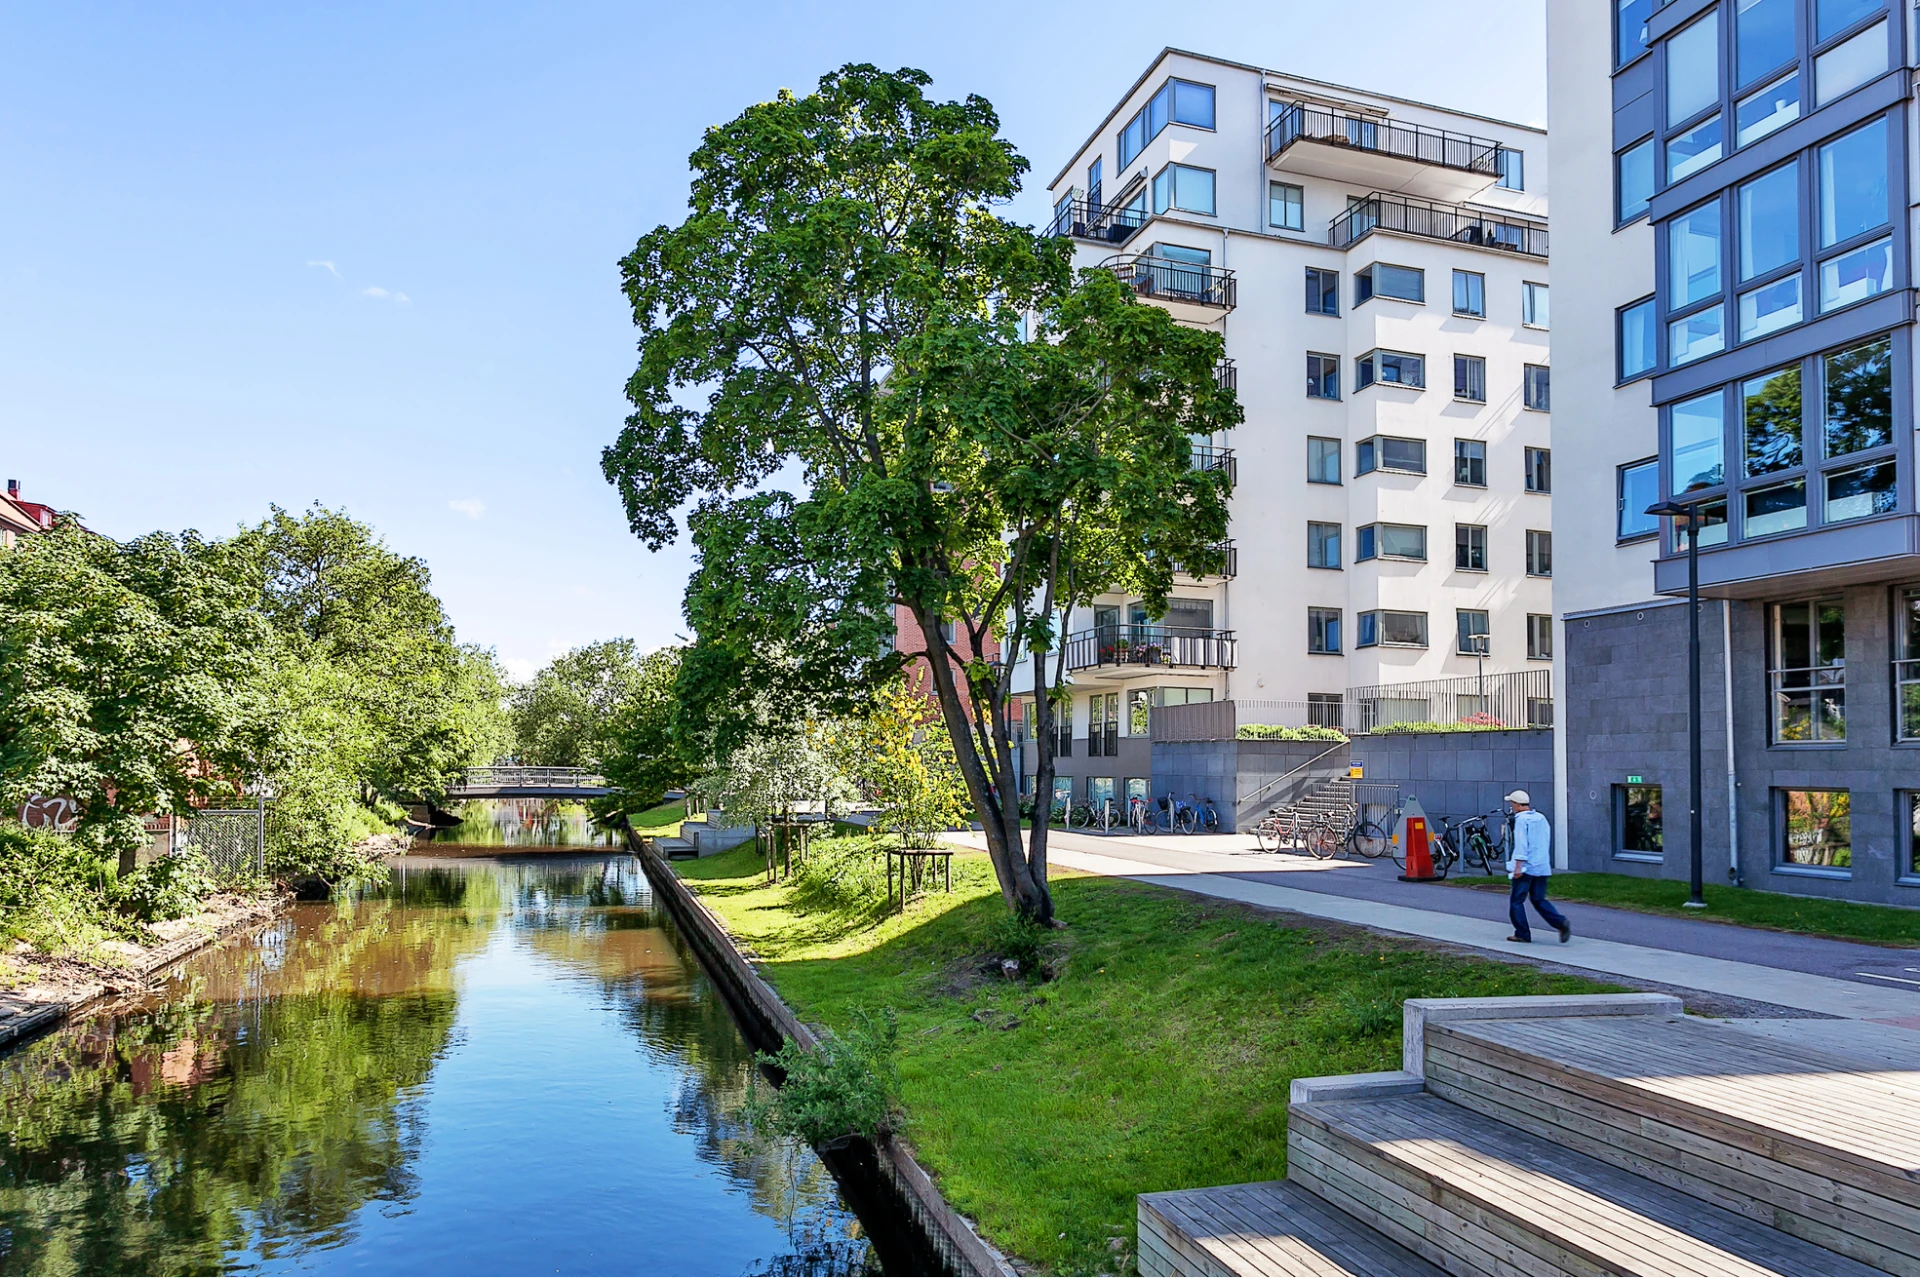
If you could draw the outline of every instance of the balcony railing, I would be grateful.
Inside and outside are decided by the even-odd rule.
[[[1104,205],[1095,200],[1075,198],[1058,208],[1046,234],[1055,237],[1072,237],[1117,245],[1126,243],[1148,220],[1148,216],[1140,206]]]
[[[1230,311],[1236,304],[1236,283],[1232,270],[1165,258],[1154,255],[1118,255],[1101,264],[1140,296],[1158,301],[1178,302]]]
[[[1237,484],[1237,466],[1233,448],[1196,445],[1192,447],[1191,468],[1198,471],[1224,471],[1230,486]]]
[[[1548,228],[1544,223],[1436,201],[1418,200],[1376,192],[1358,202],[1330,223],[1329,245],[1344,248],[1377,229],[1545,258],[1548,254]]]
[[[1175,626],[1152,623],[1102,625],[1066,636],[1066,661],[1069,671],[1112,666],[1159,666],[1233,668],[1236,658],[1236,642],[1233,631]]]
[[[1266,158],[1271,163],[1296,142],[1307,141],[1337,146],[1475,173],[1492,180],[1501,175],[1503,147],[1492,140],[1357,114],[1301,102],[1288,104],[1271,120],[1266,132]]]
[[[1237,545],[1229,540],[1212,546],[1210,561],[1204,566],[1190,566],[1180,561],[1171,562],[1174,572],[1193,578],[1206,578],[1211,577],[1232,578],[1237,576]]]
[[[1237,370],[1234,360],[1226,357],[1215,369],[1216,383],[1219,388],[1225,390],[1237,391]]]

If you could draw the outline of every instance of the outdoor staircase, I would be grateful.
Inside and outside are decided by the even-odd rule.
[[[1288,1182],[1140,1196],[1140,1258],[1142,1274],[1410,1274],[1408,1258],[1443,1274],[1798,1275],[1920,1274],[1920,1061],[1896,1070],[1883,1061],[1804,1047],[1683,1015],[1672,997],[1616,996],[1407,1002],[1407,1071],[1295,1081],[1289,1120]],[[1255,1192],[1284,1189],[1285,1203],[1261,1211]]]

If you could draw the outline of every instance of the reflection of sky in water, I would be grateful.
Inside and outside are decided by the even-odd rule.
[[[531,862],[405,859],[391,893],[340,906],[302,906],[252,945],[230,945],[199,958],[151,1009],[85,1020],[0,1062],[0,1271],[102,1274],[223,1270],[336,1274],[822,1274],[874,1267],[861,1230],[812,1152],[793,1144],[755,1141],[739,1121],[752,1055],[664,914],[656,912],[631,858]]]
[[[517,798],[465,801],[452,810],[463,819],[461,826],[436,834],[434,843],[532,848],[614,846],[620,843],[616,832],[594,829],[583,805],[546,799]]]

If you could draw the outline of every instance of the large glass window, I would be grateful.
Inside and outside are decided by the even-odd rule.
[[[1718,389],[1705,395],[1675,404],[1670,411],[1673,468],[1672,491],[1676,495],[1697,489],[1714,487],[1724,483],[1724,397]]]
[[[1646,50],[1646,26],[1654,6],[1654,0],[1615,0],[1616,8],[1615,22],[1616,64],[1624,64]]]
[[[1358,647],[1381,645],[1426,648],[1428,643],[1427,615],[1423,613],[1377,610],[1359,613],[1359,632]]]
[[[1777,853],[1781,865],[1851,869],[1850,792],[1843,789],[1780,789],[1780,843]]]
[[[1378,436],[1359,441],[1356,445],[1356,474],[1367,474],[1375,469],[1420,474],[1426,474],[1426,443],[1419,439]]]
[[[1426,527],[1383,523],[1363,526],[1358,530],[1357,562],[1379,557],[1420,561],[1427,560]]]
[[[1734,11],[1736,83],[1743,86],[1793,60],[1796,52],[1795,29],[1795,11],[1799,7],[1798,0],[1736,0]]]
[[[1715,114],[1667,142],[1667,177],[1669,184],[1675,183],[1719,161],[1723,154],[1723,124],[1721,116]]]
[[[1668,349],[1670,366],[1677,367],[1719,352],[1726,346],[1724,306],[1716,304],[1668,324]]]
[[[1770,679],[1773,708],[1773,740],[1777,743],[1841,741],[1846,737],[1845,698],[1845,621],[1842,603],[1830,601],[1799,601],[1772,605],[1772,661]]]
[[[1892,242],[1890,237],[1876,241],[1826,260],[1820,267],[1820,307],[1823,312],[1834,310],[1882,293],[1892,287]]]
[[[1455,269],[1452,274],[1453,288],[1453,310],[1455,314],[1483,319],[1486,313],[1484,300],[1485,276],[1481,273]]]
[[[1417,389],[1424,389],[1424,360],[1422,356],[1408,353],[1378,350],[1356,358],[1356,387],[1364,388],[1376,382]]]
[[[1899,593],[1894,624],[1897,737],[1903,741],[1920,740],[1920,588],[1907,588]],[[1916,839],[1920,839],[1920,827],[1916,827]],[[1920,874],[1920,864],[1912,869]]]
[[[1803,529],[1807,523],[1807,496],[1805,480],[1796,480],[1788,483],[1748,490],[1744,493],[1743,535],[1750,538]]]
[[[1727,540],[1729,503],[1723,498],[1715,501],[1697,503],[1694,507],[1695,520],[1698,525],[1699,546],[1706,547],[1724,544]],[[1687,550],[1689,530],[1684,529],[1676,522],[1673,528],[1673,550],[1677,553]]]
[[[1355,301],[1357,305],[1377,296],[1416,302],[1424,302],[1424,270],[1375,262],[1355,273]]]
[[[1799,167],[1796,160],[1771,171],[1739,187],[1738,198],[1740,280],[1747,280],[1793,262],[1800,258],[1799,229]]]
[[[1885,73],[1888,68],[1888,48],[1887,29],[1884,22],[1873,26],[1816,57],[1814,67],[1816,107],[1823,106]]]
[[[1482,572],[1487,571],[1487,530],[1485,526],[1461,524],[1456,524],[1455,569],[1460,570]]]
[[[1888,513],[1896,508],[1896,464],[1890,460],[1830,473],[1824,477],[1825,494],[1824,521],[1834,523]]]
[[[1795,70],[1738,102],[1735,113],[1736,147],[1746,146],[1798,119],[1801,111],[1799,75]]]
[[[1486,483],[1485,468],[1485,445],[1483,441],[1476,440],[1456,439],[1454,481],[1459,486],[1484,487]]]
[[[1666,41],[1667,125],[1678,125],[1720,100],[1718,10],[1709,13]]]
[[[1619,849],[1621,853],[1661,856],[1663,852],[1663,807],[1660,787],[1643,785],[1615,786],[1617,820],[1620,832]]]
[[[1818,176],[1820,212],[1820,245],[1825,248],[1885,225],[1889,219],[1887,136],[1885,118],[1881,118],[1819,148]]]
[[[1486,399],[1486,363],[1483,358],[1456,354],[1454,358],[1454,397],[1459,400],[1483,403]]]
[[[1341,455],[1343,446],[1337,438],[1308,437],[1307,443],[1308,461],[1308,482],[1313,483],[1338,485],[1342,483]]]
[[[1123,167],[1130,163],[1170,122],[1211,129],[1215,127],[1214,90],[1212,86],[1171,78],[1121,129],[1118,136],[1119,163]]]
[[[1486,655],[1490,653],[1490,625],[1487,610],[1456,610],[1456,652],[1465,655]]]
[[[1306,357],[1307,365],[1307,397],[1334,400],[1340,399],[1339,376],[1339,356],[1309,352]]]
[[[1304,230],[1304,216],[1303,189],[1297,185],[1279,182],[1269,182],[1269,222],[1271,226],[1282,229],[1296,231]]]
[[[1739,337],[1741,341],[1748,341],[1796,324],[1803,319],[1801,276],[1797,273],[1739,295],[1738,302]]]
[[[1742,389],[1744,416],[1744,467],[1746,476],[1757,476],[1799,468],[1803,463],[1801,378],[1799,366],[1795,366],[1744,382]]]
[[[1341,624],[1343,612],[1339,609],[1309,608],[1308,613],[1309,630],[1308,651],[1314,654],[1337,654],[1342,652]]]
[[[1669,225],[1668,307],[1677,309],[1719,293],[1721,289],[1722,225],[1720,202],[1716,200],[1676,217]]]
[[[1341,568],[1340,543],[1341,525],[1334,523],[1308,522],[1308,567],[1327,569],[1337,569]]]
[[[1892,443],[1891,338],[1882,337],[1821,358],[1824,393],[1823,433],[1825,457],[1833,458]]]
[[[1168,164],[1156,174],[1153,181],[1153,203],[1155,214],[1173,210],[1211,216],[1215,213],[1215,176],[1212,170],[1177,164]]]
[[[1654,141],[1650,138],[1619,153],[1617,160],[1617,221],[1626,222],[1645,213],[1654,192]]]
[[[1651,372],[1657,364],[1656,302],[1651,297],[1620,309],[1617,314],[1618,360],[1618,376],[1622,382]]]
[[[1306,309],[1310,314],[1339,315],[1338,301],[1339,273],[1331,270],[1310,267],[1305,270],[1306,288]]]
[[[1816,0],[1815,42],[1824,42],[1870,16],[1884,12],[1886,0]]]
[[[1624,541],[1648,536],[1658,532],[1658,517],[1647,515],[1647,509],[1659,501],[1658,484],[1658,461],[1653,459],[1617,467],[1617,540]]]

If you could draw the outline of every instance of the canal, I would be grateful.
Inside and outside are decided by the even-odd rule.
[[[810,1148],[756,1135],[741,1120],[753,1054],[629,855],[609,852],[513,858],[403,858],[388,889],[344,903],[302,904],[255,938],[203,952],[156,995],[131,1008],[87,1017],[0,1060],[0,1271],[11,1274],[862,1274],[880,1269],[866,1231]]]

